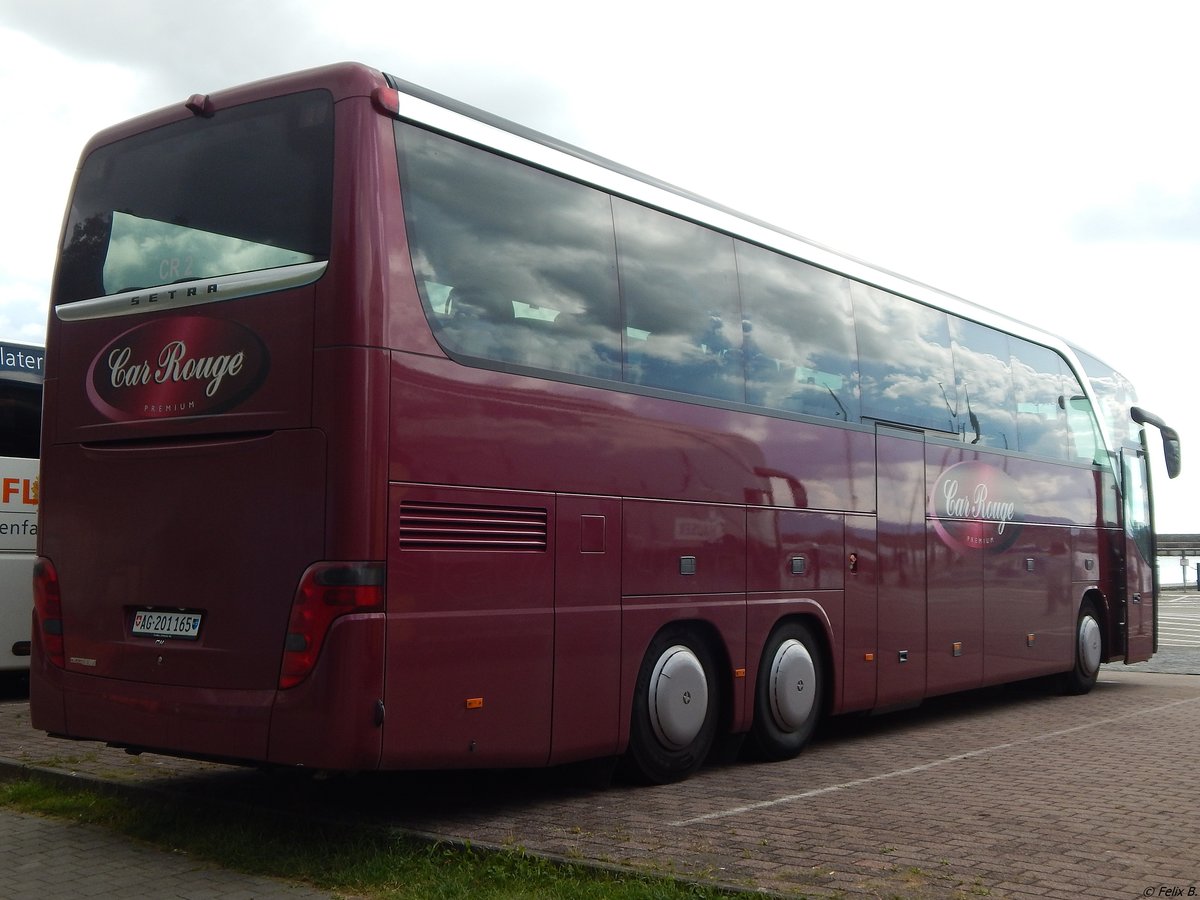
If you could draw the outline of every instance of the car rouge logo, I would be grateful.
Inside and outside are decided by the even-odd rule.
[[[148,323],[129,330],[110,342],[90,365],[87,389],[93,405],[112,419],[157,418],[210,414],[226,411],[243,401],[261,385],[269,368],[267,350],[256,334],[233,322],[201,317],[182,317]]]
[[[978,462],[962,462],[950,467],[936,481],[931,494],[929,511],[935,530],[949,546],[958,551],[981,550],[998,554],[1011,547],[1019,535],[1021,527],[1017,519],[1021,512],[1021,493],[1018,483],[997,467]]]

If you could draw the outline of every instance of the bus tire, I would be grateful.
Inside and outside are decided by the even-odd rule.
[[[626,756],[626,769],[637,779],[647,783],[664,784],[685,778],[700,768],[713,744],[718,724],[720,691],[715,679],[716,668],[714,656],[708,645],[689,630],[681,627],[669,627],[656,636],[648,648],[639,671],[634,693],[629,744]]]
[[[747,749],[750,756],[761,760],[776,761],[793,758],[799,754],[810,739],[823,712],[824,681],[823,658],[819,645],[809,626],[801,621],[787,621],[776,627],[764,647],[756,680],[753,722]]]
[[[1096,683],[1102,658],[1102,631],[1094,605],[1088,600],[1081,605],[1077,619],[1074,644],[1074,664],[1071,670],[1060,676],[1060,690],[1066,694],[1081,695],[1089,692]]]

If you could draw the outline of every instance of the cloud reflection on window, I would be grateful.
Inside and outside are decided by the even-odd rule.
[[[104,291],[108,294],[190,280],[310,262],[315,259],[312,255],[118,212],[112,215],[112,231],[103,268]]]

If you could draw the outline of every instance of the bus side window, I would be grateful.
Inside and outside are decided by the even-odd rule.
[[[967,320],[951,317],[950,321],[956,373],[965,414],[958,416],[964,442],[974,445],[1014,450],[1017,445],[1017,434],[1009,342],[1006,334]]]
[[[739,282],[744,310],[743,331],[743,355],[747,388],[747,402],[759,406],[849,421],[859,421],[858,374],[848,282],[843,276],[741,241],[736,244]]]
[[[1093,408],[1078,382],[1070,372],[1064,368],[1064,380],[1066,407],[1066,414],[1071,457],[1077,460],[1103,465],[1106,461],[1106,453],[1103,440]]]
[[[959,420],[966,417],[966,412],[957,395],[947,313],[902,297],[856,282],[852,286],[855,325],[860,355],[863,415],[870,418],[960,434]]]
[[[615,241],[609,197],[600,191],[400,122],[396,129],[406,221],[412,259],[428,317],[442,346],[450,353],[551,371],[607,378],[619,377],[618,301]],[[454,295],[444,299],[441,288],[453,284]]]
[[[1012,337],[1010,341],[1013,361],[1014,388],[1016,395],[1018,447],[1021,451],[1057,459],[1069,459],[1061,360],[1051,349]]]
[[[742,401],[746,393],[741,359],[741,322],[732,239],[706,228],[622,199],[614,199],[619,272],[627,327],[647,334],[646,340],[633,346],[626,360],[627,378],[635,383],[720,399]]]
[[[455,288],[451,291],[447,306],[449,314],[442,331],[448,343],[459,352],[471,357],[498,359],[509,359],[512,355],[510,350],[513,309],[511,302],[479,288]]]

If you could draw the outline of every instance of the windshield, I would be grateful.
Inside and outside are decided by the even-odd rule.
[[[1091,356],[1077,349],[1076,352],[1099,403],[1099,412],[1104,419],[1110,436],[1116,447],[1124,446],[1137,448],[1141,446],[1140,429],[1130,416],[1130,410],[1137,402],[1136,393],[1131,383],[1118,372]]]
[[[84,160],[71,205],[56,286],[56,303],[66,303],[167,284],[328,259],[329,248],[334,105],[327,91],[310,91],[220,110],[212,118],[194,117],[96,149]]]

